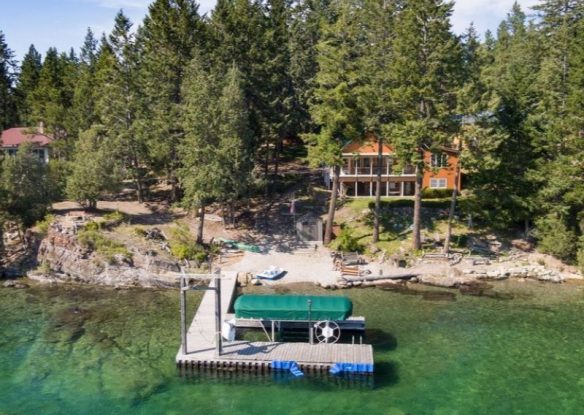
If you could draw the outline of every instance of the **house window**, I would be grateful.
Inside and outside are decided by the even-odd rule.
[[[431,166],[437,168],[447,167],[448,165],[448,155],[444,153],[432,153],[431,158]]]
[[[435,179],[430,179],[430,188],[437,189],[443,189],[447,188],[447,179],[443,178],[437,179],[439,178]]]

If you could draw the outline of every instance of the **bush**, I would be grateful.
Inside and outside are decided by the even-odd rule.
[[[108,213],[103,216],[105,222],[105,226],[108,227],[114,227],[120,225],[124,220],[126,218],[124,214],[118,210]]]
[[[448,198],[452,196],[452,190],[450,189],[440,189],[424,188],[422,192],[422,198],[425,199],[439,199]]]
[[[48,232],[48,229],[51,223],[55,221],[55,216],[51,214],[45,216],[45,218],[37,223],[36,226],[38,232],[41,236],[45,236]]]
[[[364,248],[360,243],[357,238],[354,237],[352,230],[348,227],[343,227],[338,237],[336,242],[338,250],[346,252],[363,252]]]
[[[180,223],[176,223],[177,225],[170,230],[170,239],[169,241],[170,251],[173,256],[180,260],[194,260],[200,263],[204,262],[207,258],[207,254],[204,247],[201,245],[196,243],[187,226]]]
[[[111,264],[116,262],[115,256],[121,256],[128,259],[131,259],[132,255],[124,245],[118,242],[105,237],[100,231],[99,229],[88,229],[87,228],[78,234],[78,240],[81,245],[88,249],[94,251],[107,260]]]
[[[133,232],[136,236],[141,237],[145,237],[149,234],[148,233],[144,228],[140,227],[135,227],[133,230]]]
[[[564,222],[558,217],[554,215],[550,215],[536,220],[536,236],[538,239],[538,247],[542,252],[550,254],[562,260],[572,261],[575,259],[577,248],[577,238],[574,232],[568,229]]]

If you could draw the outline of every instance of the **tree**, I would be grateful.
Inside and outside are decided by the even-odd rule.
[[[369,0],[364,3],[362,13],[362,23],[369,47],[365,50],[359,70],[362,74],[364,81],[359,90],[360,104],[363,108],[365,129],[374,134],[377,139],[378,152],[376,165],[376,187],[373,232],[373,243],[377,243],[379,239],[381,216],[381,204],[384,136],[390,135],[392,123],[396,120],[396,112],[391,102],[394,85],[391,76],[393,38],[391,34],[393,28],[396,9],[396,4],[387,0]]]
[[[182,165],[178,172],[178,177],[184,193],[182,204],[188,209],[199,210],[199,222],[197,234],[197,243],[203,243],[204,218],[206,205],[221,195],[221,161],[217,154],[219,140],[217,136],[219,131],[217,108],[215,97],[219,94],[217,79],[208,73],[201,63],[199,57],[195,57],[187,69],[183,86],[184,103],[183,108],[183,127],[185,131],[185,138],[180,149]]]
[[[38,124],[38,120],[32,119],[31,109],[33,106],[33,96],[34,92],[38,86],[42,64],[42,56],[32,44],[24,57],[21,65],[17,85],[17,91],[19,103],[19,118],[22,123],[29,126]]]
[[[16,100],[14,86],[16,78],[16,63],[13,52],[6,43],[4,35],[0,30],[0,131],[12,126],[17,122]]]
[[[358,63],[363,47],[358,36],[358,3],[352,0],[340,0],[332,4],[336,17],[331,23],[323,22],[321,39],[317,45],[319,70],[316,76],[316,86],[310,112],[315,123],[319,128],[318,132],[304,135],[308,148],[308,159],[313,166],[330,166],[333,171],[333,182],[324,239],[324,243],[330,243],[338,193],[340,170],[342,163],[342,147],[346,143],[362,136],[360,109],[355,91],[359,83]]]
[[[29,227],[44,217],[51,201],[51,184],[48,179],[46,166],[33,151],[32,145],[28,142],[19,147],[17,155],[4,159],[0,186],[5,196],[5,211],[10,217],[19,219],[24,227]]]
[[[227,203],[229,207],[230,222],[234,225],[234,203],[248,194],[249,185],[251,181],[251,172],[253,168],[253,163],[250,143],[251,139],[251,131],[249,127],[249,117],[242,86],[242,74],[234,64],[228,71],[218,104],[218,146],[219,166],[221,174],[220,200]]]
[[[95,125],[93,127],[82,133],[76,144],[74,159],[71,164],[71,172],[68,178],[66,190],[67,196],[92,210],[96,208],[97,202],[104,192],[117,190],[121,182],[120,177],[120,170],[115,155],[111,151],[116,147],[110,144],[106,134],[106,130],[103,126]]]
[[[184,136],[183,124],[178,121],[183,98],[181,86],[185,75],[185,70],[195,53],[201,49],[205,39],[205,28],[198,12],[198,5],[192,0],[158,0],[151,4],[140,35],[144,50],[140,77],[146,101],[146,109],[140,115],[142,119],[142,132],[147,138],[149,156],[157,170],[165,172],[172,186],[171,200],[176,201],[178,197],[176,171],[179,167],[178,148]]]
[[[92,125],[98,123],[99,119],[96,104],[97,99],[96,94],[97,85],[96,76],[96,66],[99,58],[98,47],[98,42],[90,28],[88,28],[84,43],[81,49],[77,83],[74,88],[73,106],[74,118],[73,127],[75,134],[79,134],[83,131],[90,129]]]
[[[97,92],[97,108],[101,122],[106,128],[106,135],[110,138],[109,142],[114,146],[116,156],[121,162],[127,174],[132,180],[136,188],[137,199],[141,203],[144,199],[144,178],[146,174],[148,155],[146,142],[140,123],[140,114],[144,106],[143,92],[139,84],[140,48],[131,29],[133,23],[120,11],[116,16],[114,28],[107,42],[102,44],[96,77],[99,81]]]
[[[415,198],[413,220],[413,249],[421,249],[421,197],[423,172],[425,168],[424,151],[434,149],[450,140],[456,132],[456,124],[454,120],[456,101],[455,93],[458,80],[457,68],[460,64],[460,54],[458,42],[451,32],[449,19],[452,13],[452,3],[446,3],[441,0],[423,0],[407,3],[397,14],[395,24],[394,61],[393,68],[396,86],[394,96],[399,122],[394,129],[397,150],[403,162],[415,165]]]

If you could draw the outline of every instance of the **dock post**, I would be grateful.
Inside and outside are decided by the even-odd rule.
[[[309,344],[313,345],[313,329],[311,321],[311,314],[312,300],[310,299],[307,300],[308,306],[308,320],[309,340]]]
[[[186,281],[184,277],[181,277],[180,282],[180,303],[181,325],[181,338],[183,350],[183,354],[186,355],[187,353],[187,336],[186,305],[186,295],[188,287],[188,283]]]
[[[220,276],[216,276],[214,280],[215,282],[215,308],[216,330],[216,350],[217,356],[221,356],[222,352],[221,324],[221,281]]]

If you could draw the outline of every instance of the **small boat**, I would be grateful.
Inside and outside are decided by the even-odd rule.
[[[259,279],[273,280],[276,279],[281,276],[285,273],[285,270],[281,268],[274,266],[272,266],[260,273],[256,274],[256,277]]]

